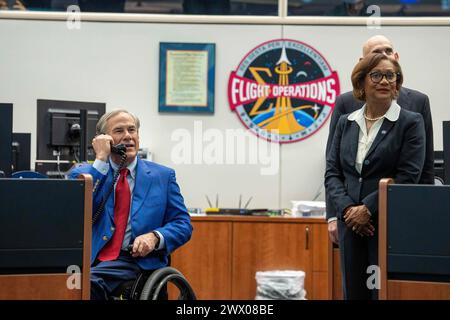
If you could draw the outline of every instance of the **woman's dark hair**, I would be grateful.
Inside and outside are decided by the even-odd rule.
[[[389,60],[394,66],[395,71],[397,74],[396,86],[397,92],[399,91],[403,82],[403,75],[402,70],[400,65],[397,61],[390,58],[383,54],[379,53],[371,53],[359,61],[354,68],[351,75],[351,79],[353,87],[353,96],[357,99],[362,101],[366,101],[366,97],[364,87],[366,76],[370,71],[374,68],[383,60]]]

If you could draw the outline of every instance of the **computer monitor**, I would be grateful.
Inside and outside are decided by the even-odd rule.
[[[443,148],[444,168],[445,184],[450,186],[450,121],[443,121]]]
[[[0,103],[0,166],[0,171],[3,171],[5,176],[11,176],[12,153],[11,149],[12,141],[12,127],[13,113],[12,109],[13,105],[6,103]]]
[[[85,160],[94,160],[95,155],[90,144],[96,133],[95,128],[98,121],[105,112],[106,103],[52,100],[45,100],[41,99],[37,101],[37,137],[36,170],[51,177],[62,177],[61,172],[67,171],[75,163]],[[87,125],[83,128],[81,122],[82,110],[86,110]],[[83,151],[81,140],[83,130],[86,130],[87,141]],[[83,155],[87,155],[84,160]]]
[[[13,133],[12,138],[12,168],[13,172],[22,171],[30,171],[30,161],[31,139],[31,133]]]
[[[439,177],[442,181],[443,182],[445,181],[444,164],[444,160],[443,151],[439,150],[435,151],[434,152],[434,173],[435,177]]]
[[[81,131],[82,131],[80,110],[76,109],[69,109],[71,110],[51,108],[47,110],[50,116],[50,145],[55,148],[60,147],[80,147]],[[95,135],[96,125],[99,119],[99,112],[96,110],[89,110],[87,113],[87,126],[88,138],[92,139]]]

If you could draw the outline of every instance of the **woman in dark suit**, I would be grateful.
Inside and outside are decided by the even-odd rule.
[[[414,113],[401,108],[395,101],[402,84],[403,77],[400,65],[383,54],[370,54],[358,62],[352,73],[353,94],[356,98],[365,102],[362,108],[352,113],[340,117],[327,160],[325,179],[325,186],[337,211],[343,285],[345,299],[377,299],[378,282],[374,276],[375,267],[378,263],[377,231],[378,209],[378,185],[380,178],[392,177],[396,183],[418,183],[425,158],[425,134],[423,120],[420,114]]]

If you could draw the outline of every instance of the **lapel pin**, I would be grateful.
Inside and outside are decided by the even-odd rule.
[[[382,132],[381,132],[383,135],[386,134],[386,130],[382,130]]]

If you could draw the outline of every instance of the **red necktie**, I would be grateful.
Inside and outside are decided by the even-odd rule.
[[[98,256],[99,261],[108,261],[117,259],[119,255],[122,245],[128,220],[130,205],[130,200],[131,196],[127,176],[129,172],[128,168],[123,168],[120,172],[120,176],[116,186],[115,193],[114,219],[115,227],[115,231],[111,240],[103,247]]]

